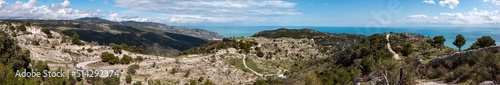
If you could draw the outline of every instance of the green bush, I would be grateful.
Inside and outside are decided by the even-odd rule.
[[[196,80],[189,80],[189,85],[197,85],[196,82]]]
[[[89,48],[88,47],[87,52],[92,53],[93,51],[93,49],[92,48]]]
[[[139,65],[135,64],[134,65],[130,65],[127,69],[127,74],[131,74],[132,75],[136,73],[136,70],[140,68]]]
[[[141,56],[137,56],[134,61],[140,62],[144,60],[145,59]]]
[[[114,54],[112,54],[108,52],[102,52],[100,58],[101,56],[101,61],[103,62],[107,62],[113,58],[111,57],[115,57]]]
[[[107,52],[102,52],[100,58],[101,56],[101,61],[103,62],[107,62],[112,65],[116,64],[120,62],[120,59],[118,57],[114,56],[114,54]]]
[[[127,75],[125,81],[126,79],[126,83],[129,84],[132,82],[132,76],[131,75]]]
[[[127,55],[123,55],[123,56],[120,62],[122,64],[130,64],[130,63],[133,59],[133,58]]]
[[[134,85],[142,85],[142,82],[140,81],[138,81],[133,84]]]

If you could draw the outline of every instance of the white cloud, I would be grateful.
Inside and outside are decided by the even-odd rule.
[[[451,9],[454,9],[456,7],[458,7],[456,6],[460,3],[459,2],[458,0],[446,0],[442,1],[439,1],[440,6],[447,6]]]
[[[123,15],[116,13],[112,13],[108,15],[107,19],[113,21],[130,21],[145,22],[157,22],[159,21],[154,21],[150,19],[144,18],[140,18],[136,16],[129,16]]]
[[[495,5],[500,6],[500,0],[483,0],[483,2],[489,2]]]
[[[296,3],[278,0],[262,0],[264,1],[256,0],[257,1],[252,0],[246,1],[248,0],[216,0],[212,1],[200,0],[143,0],[139,1],[135,0],[115,0],[115,6],[126,8],[130,8],[130,9],[135,11],[156,13],[165,14],[165,16],[170,17],[165,21],[176,23],[186,23],[209,22],[223,23],[228,22],[235,22],[248,20],[250,18],[261,18],[265,17],[269,18],[277,16],[290,15],[295,15],[302,14],[293,9],[296,5]]]
[[[423,18],[427,18],[427,16],[423,14],[419,14],[417,15],[411,15],[407,17],[413,19]]]
[[[71,3],[67,0],[64,1],[60,3],[52,4],[49,6],[41,5],[43,6],[36,6],[37,0],[30,0],[27,2],[16,1],[15,3],[10,5],[2,0],[0,0],[0,19],[72,19],[84,17],[89,17],[98,16],[98,15],[103,12],[99,10],[75,10],[71,8]]]
[[[435,4],[434,0],[423,0],[423,3],[431,4]]]
[[[4,9],[2,8],[8,5],[8,3],[2,0],[0,0],[0,9]]]
[[[475,8],[471,10],[472,11],[461,13],[441,13],[440,12],[438,16],[429,16],[422,14],[414,15],[410,15],[405,19],[402,22],[406,24],[418,23],[422,24],[433,25],[496,25],[500,24],[500,12],[499,10],[491,11],[483,10],[479,10]]]

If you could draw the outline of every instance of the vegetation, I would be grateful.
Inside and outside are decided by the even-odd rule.
[[[93,49],[92,48],[89,48],[88,47],[87,52],[92,53],[93,51]]]
[[[257,42],[249,40],[239,40],[239,41],[235,39],[224,38],[222,41],[218,41],[210,42],[206,44],[199,47],[193,48],[182,52],[180,55],[193,54],[201,54],[214,53],[218,50],[222,49],[231,48],[231,47],[241,51],[245,53],[250,53],[251,47],[258,44]]]
[[[130,84],[132,81],[132,76],[131,75],[127,75],[125,80],[127,84]]]
[[[229,59],[227,62],[232,65],[244,71],[249,72],[249,70],[245,68],[244,63],[243,65],[242,59]]]
[[[17,70],[21,72],[25,71],[29,72],[31,71],[35,71],[39,72],[45,70],[50,70],[48,67],[47,63],[41,61],[37,61],[32,63],[30,57],[30,52],[26,50],[21,49],[11,37],[7,34],[1,31],[0,32],[0,85],[37,85],[41,84],[52,85],[57,85],[74,84],[76,80],[71,76],[68,77],[68,79],[65,77],[16,77],[15,75]]]
[[[127,55],[123,55],[123,56],[120,62],[122,64],[130,64],[130,63],[133,59],[133,58]]]
[[[482,37],[477,39],[477,41],[473,43],[469,49],[474,49],[486,47],[491,46],[495,46],[496,44],[495,45],[495,40],[494,40],[489,36],[482,36]]]
[[[401,52],[403,56],[407,56],[411,54],[413,52],[413,48],[411,44],[406,44],[403,48]]]
[[[453,44],[458,48],[459,48],[460,51],[461,49],[461,48],[464,44],[465,46],[466,41],[463,35],[459,34],[456,36],[455,42],[454,40]]]
[[[122,50],[124,50],[135,53],[143,53],[144,51],[144,49],[142,48],[140,48],[136,46],[128,46],[127,44],[123,43],[119,45],[112,45],[112,48],[115,54],[121,54],[122,52]]]
[[[135,61],[140,62],[144,60],[145,59],[141,56],[137,56],[134,60]]]
[[[138,81],[133,84],[134,85],[142,85],[142,82],[140,81]]]
[[[287,37],[296,39],[301,38],[314,39],[315,43],[321,46],[320,50],[325,53],[332,52],[336,52],[343,51],[344,48],[351,45],[354,41],[355,43],[365,36],[353,34],[336,34],[321,32],[311,29],[292,29],[280,28],[275,30],[261,31],[251,36],[253,37],[257,37],[276,38]]]
[[[49,28],[42,28],[41,31],[46,34],[48,38],[53,38],[52,33],[51,33]]]
[[[120,59],[118,57],[114,56],[114,54],[106,52],[102,52],[100,58],[101,56],[101,61],[103,62],[107,62],[112,65],[116,64],[120,62]]]
[[[79,45],[83,45],[83,41],[82,43],[81,41],[78,34],[77,33],[73,31],[71,36],[73,36],[71,38],[72,44]]]
[[[264,55],[265,54],[261,51],[257,51],[257,54],[255,54],[259,57],[263,57]]]
[[[423,75],[428,77],[430,79],[437,79],[452,83],[462,83],[477,84],[488,80],[489,81],[500,82],[500,68],[500,53],[491,51],[479,51],[481,52],[476,52],[469,55],[467,55],[471,57],[465,57],[465,59],[447,60],[443,63],[436,66],[430,65],[424,68],[425,70],[420,71]]]
[[[434,46],[440,49],[444,48],[444,42],[447,40],[443,37],[445,36],[436,36],[433,38],[433,42]]]
[[[139,65],[135,64],[134,65],[130,65],[127,69],[127,74],[131,74],[132,75],[136,73],[136,70],[140,68]]]
[[[245,62],[248,67],[249,68],[255,71],[260,73],[264,71],[263,69],[259,68],[255,62],[251,59],[247,58],[245,61]]]

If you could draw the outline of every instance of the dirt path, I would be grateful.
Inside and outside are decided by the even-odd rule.
[[[76,67],[79,69],[86,70],[90,70],[90,68],[86,66],[88,65],[88,64],[96,62],[99,62],[101,60],[91,60],[93,61],[88,61],[82,62],[77,64]]]
[[[243,57],[242,61],[245,67],[246,68],[253,72],[255,74],[261,77],[265,76],[264,75],[257,72],[247,66],[246,63],[245,58],[246,60],[246,55],[243,55]]]
[[[396,60],[401,60],[401,59],[398,54],[394,51],[392,50],[389,40],[390,34],[387,34],[386,39],[388,42],[387,43],[387,47],[392,54],[393,54],[393,58]]]

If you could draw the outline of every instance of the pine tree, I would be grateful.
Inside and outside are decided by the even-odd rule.
[[[71,39],[73,44],[80,45],[84,44],[80,41],[79,36],[76,32],[73,31],[72,34],[72,38]]]
[[[454,40],[453,44],[458,48],[459,48],[460,51],[461,49],[461,48],[466,42],[466,41],[463,35],[459,34],[456,36],[455,42]]]
[[[435,46],[441,50],[441,48],[445,47],[444,46],[444,42],[447,40],[443,37],[445,36],[440,35],[442,36],[436,36],[433,38],[433,42]]]
[[[497,45],[495,44],[495,40],[494,40],[489,36],[482,36],[480,39],[479,37],[475,43],[473,43],[473,45],[469,48],[472,49],[482,48],[484,47],[493,46]]]

